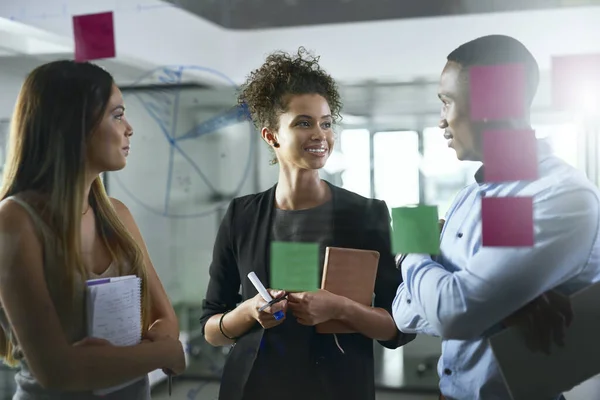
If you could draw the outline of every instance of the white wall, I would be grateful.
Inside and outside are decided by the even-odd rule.
[[[437,77],[447,54],[461,43],[482,35],[500,33],[512,35],[524,42],[536,56],[542,69],[549,69],[552,54],[562,54],[600,52],[600,7],[578,7],[548,10],[515,12],[330,25],[256,31],[228,31],[200,18],[156,0],[126,0],[103,2],[91,0],[0,0],[0,17],[15,19],[36,27],[71,38],[72,34],[71,15],[113,10],[115,14],[118,56],[128,55],[161,65],[195,65],[213,68],[240,83],[250,70],[260,65],[266,53],[279,49],[294,50],[302,44],[322,56],[322,64],[337,80],[349,82],[366,79],[411,81],[416,76]]]
[[[543,69],[549,69],[552,54],[564,54],[600,52],[600,7],[577,7],[561,9],[458,16],[331,25],[271,30],[240,34],[237,43],[238,64],[239,74],[233,75],[236,80],[242,79],[244,72],[259,65],[267,52],[279,49],[292,51],[303,45],[322,55],[322,64],[336,79],[349,82],[366,79],[398,81],[410,81],[418,77],[438,77],[447,54],[462,43],[487,34],[507,34],[516,37],[529,47]]]
[[[234,48],[231,40],[235,35],[211,23],[161,1],[155,0],[117,0],[113,1],[81,0],[0,0],[0,17],[17,21],[69,38],[73,38],[72,16],[77,15],[113,11],[115,27],[117,57],[130,57],[157,65],[198,65],[211,68],[227,73],[226,66],[234,65],[232,52],[226,50]]]
[[[17,97],[24,79],[22,74],[4,70],[0,70],[0,120],[5,119],[9,119],[12,115],[15,103]]]

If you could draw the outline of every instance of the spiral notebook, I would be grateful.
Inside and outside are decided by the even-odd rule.
[[[346,297],[366,306],[372,306],[374,288],[377,274],[380,253],[376,251],[346,248],[327,247],[325,257],[321,288],[338,295]],[[354,331],[338,320],[331,320],[316,325],[316,331],[323,334],[330,333],[354,333]]]
[[[134,275],[118,277],[87,280],[86,285],[87,336],[104,339],[116,346],[129,346],[139,344],[141,340],[142,327],[141,314],[141,279]],[[132,381],[114,387],[93,391],[97,395],[104,395],[119,390],[145,377],[141,377]]]

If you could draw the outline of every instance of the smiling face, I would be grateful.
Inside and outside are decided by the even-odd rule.
[[[317,94],[304,94],[302,95],[294,95],[289,98],[286,111],[279,116],[279,129],[275,132],[264,127],[262,133],[263,139],[271,145],[278,143],[279,147],[274,146],[278,161],[282,167],[309,170],[317,170],[323,168],[333,149],[334,143],[333,121],[330,108],[325,98]]]
[[[103,113],[101,121],[99,125],[92,134],[89,141],[87,162],[89,170],[95,173],[101,173],[107,171],[116,171],[124,168],[126,164],[126,158],[129,153],[130,141],[133,131],[125,116],[125,109],[123,99],[121,92],[116,85],[113,85],[111,96],[106,108]]]
[[[439,86],[438,98],[443,102],[439,127],[444,130],[444,136],[448,141],[448,146],[454,149],[459,160],[482,161],[482,154],[480,140],[480,135],[472,122],[470,118],[470,104],[468,82],[460,65],[454,62],[449,61],[446,65],[442,73]]]

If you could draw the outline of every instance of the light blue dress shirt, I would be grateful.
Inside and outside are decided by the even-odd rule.
[[[434,335],[442,338],[442,353],[438,365],[441,392],[449,399],[462,400],[504,400],[510,398],[487,338],[492,333],[501,329],[501,321],[545,292],[554,289],[564,294],[570,294],[600,280],[600,243],[598,239],[599,226],[600,192],[582,173],[551,154],[547,143],[538,142],[539,178],[534,182],[482,183],[482,169],[476,175],[477,182],[462,189],[448,211],[441,238],[441,254],[433,259],[428,255],[410,254],[404,259],[401,270],[404,281],[399,287],[393,306],[393,317],[401,332]],[[481,197],[533,196],[535,245],[531,247],[482,247],[481,214]]]

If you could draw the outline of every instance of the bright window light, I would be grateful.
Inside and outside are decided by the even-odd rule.
[[[555,155],[574,167],[579,168],[578,145],[578,125],[573,123],[567,124],[539,125],[534,125],[533,128],[535,130],[537,139],[546,139],[551,146]]]
[[[386,201],[389,208],[419,203],[419,148],[417,131],[391,131],[389,132],[379,132],[374,135],[374,163],[375,197]]]
[[[370,132],[365,129],[346,129],[340,135],[340,147],[343,158],[344,171],[341,175],[342,179],[342,187],[348,190],[366,197],[371,197],[370,180]]]

